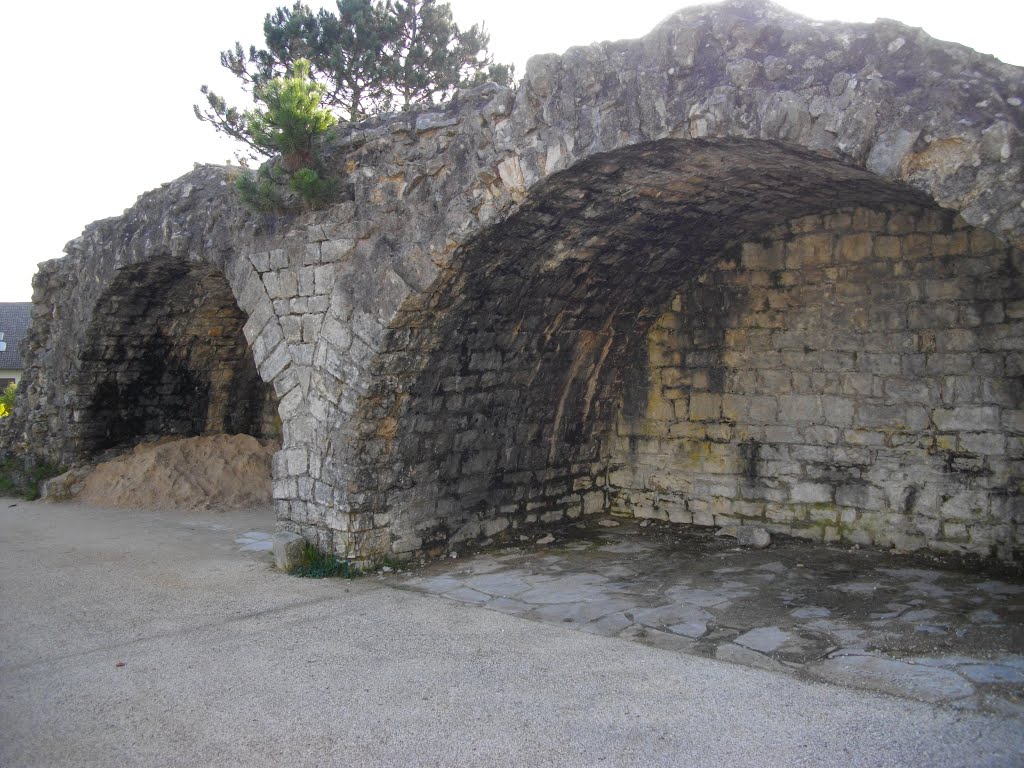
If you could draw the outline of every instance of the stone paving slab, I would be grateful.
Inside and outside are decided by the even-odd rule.
[[[539,546],[533,537],[516,546],[438,562],[387,578],[391,584],[539,621],[760,668],[967,709],[983,709],[1024,718],[1024,587],[1018,577],[969,572],[948,558],[818,546],[778,537],[769,549],[745,549],[705,528],[619,520],[618,526],[578,524],[556,531],[553,542]]]
[[[239,535],[234,541],[241,546],[241,550],[245,552],[271,552],[273,549],[273,534],[259,531],[250,531]]]
[[[833,657],[807,667],[812,674],[824,680],[877,690],[935,703],[952,702],[968,698],[975,693],[974,687],[963,677],[952,670],[933,666],[916,664],[875,655],[850,655]]]

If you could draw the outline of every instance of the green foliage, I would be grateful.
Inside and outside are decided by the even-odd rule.
[[[292,172],[313,164],[313,140],[335,124],[335,117],[321,105],[325,86],[310,79],[310,63],[302,58],[294,63],[292,74],[284,77],[276,77],[257,86],[254,95],[260,106],[245,113],[248,133],[254,145],[269,153],[281,152],[284,169]]]
[[[463,32],[455,23],[448,4],[434,0],[396,0],[387,3],[385,12],[390,38],[383,65],[386,74],[384,81],[402,108],[431,103],[449,98],[457,88],[471,86],[493,79],[504,85],[512,84],[512,66],[494,65],[493,58],[485,55],[490,36],[478,24]]]
[[[310,168],[302,168],[293,173],[289,183],[289,188],[300,195],[309,206],[315,208],[329,203],[336,195],[337,185],[334,180],[322,178],[316,171]]]
[[[445,100],[458,89],[491,80],[507,85],[512,83],[513,67],[494,63],[486,50],[490,38],[479,24],[462,31],[454,21],[448,3],[435,0],[337,0],[337,13],[324,9],[315,13],[300,2],[267,15],[264,22],[265,48],[250,47],[246,52],[240,43],[221,53],[220,63],[240,80],[258,103],[274,96],[272,83],[297,77],[299,61],[309,62],[308,77],[319,86],[320,106],[345,120],[356,121],[371,114]],[[205,109],[194,106],[195,116],[249,147],[253,159],[271,154],[263,135],[254,135],[247,114],[232,106],[205,85],[200,89],[206,101]]]
[[[279,184],[274,181],[264,170],[268,166],[264,165],[255,173],[246,171],[239,175],[235,182],[236,188],[243,202],[251,208],[262,211],[275,212],[285,210],[287,206]]]
[[[251,145],[268,154],[278,152],[282,155],[280,162],[264,163],[255,175],[245,169],[236,180],[236,187],[244,203],[253,208],[264,211],[282,211],[291,207],[294,197],[287,194],[289,189],[298,195],[308,207],[319,207],[333,200],[337,186],[333,181],[324,178],[311,166],[317,163],[313,148],[316,137],[336,123],[333,115],[321,106],[323,86],[310,79],[308,60],[298,59],[292,75],[273,79],[258,86],[255,94],[259,107],[245,113],[247,138]]]
[[[11,494],[20,495],[30,501],[39,498],[41,484],[46,480],[61,474],[64,469],[44,461],[26,461],[10,458],[0,462],[0,494]]]
[[[245,173],[235,182],[244,203],[260,211],[281,211],[291,208],[298,196],[306,207],[317,208],[330,203],[337,193],[337,183],[325,177],[314,152],[315,139],[335,123],[335,114],[346,120],[359,120],[371,114],[436,102],[451,96],[457,88],[475,85],[490,80],[511,85],[514,69],[494,62],[486,52],[489,36],[478,24],[462,31],[454,21],[448,3],[435,0],[337,0],[337,14],[327,10],[315,12],[300,2],[267,15],[264,22],[265,48],[250,47],[247,53],[239,43],[221,54],[221,64],[239,79],[257,106],[242,112],[204,85],[205,109],[194,105],[195,116],[248,147],[248,156],[238,156],[242,163],[281,153],[280,168],[254,175]]]
[[[317,578],[342,577],[350,579],[363,574],[357,568],[353,567],[349,561],[337,559],[335,555],[322,552],[307,542],[298,564],[289,572],[293,575],[309,578]]]
[[[197,105],[193,105],[193,110],[197,118],[204,122],[208,122],[218,131],[240,142],[249,148],[249,152],[244,155],[240,152],[235,153],[243,165],[247,164],[247,159],[252,159],[265,154],[258,146],[254,144],[247,132],[248,123],[242,110],[227,104],[223,97],[209,90],[207,86],[203,85],[200,90],[206,99],[208,107],[204,112]]]
[[[311,168],[300,168],[292,173],[285,172],[272,162],[262,165],[256,173],[244,168],[236,179],[235,185],[243,202],[253,209],[268,212],[283,212],[293,208],[296,204],[296,196],[302,200],[306,207],[314,209],[327,205],[336,197],[338,186],[334,180],[322,177],[319,173]]]
[[[0,394],[0,417],[8,416],[12,412],[15,403],[16,387],[15,383],[11,382]]]
[[[299,1],[292,8],[280,7],[264,21],[265,50],[250,46],[248,59],[237,42],[233,51],[221,52],[221,63],[240,79],[254,87],[288,69],[291,62],[301,56],[311,61],[312,77],[327,86],[324,104],[346,119],[354,121],[389,108],[387,90],[384,86],[386,74],[384,59],[394,33],[383,4],[372,0],[337,0],[337,15],[323,8],[315,14]]]

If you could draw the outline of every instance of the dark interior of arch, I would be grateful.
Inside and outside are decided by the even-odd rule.
[[[81,452],[87,456],[106,449],[132,445],[146,438],[162,436],[192,436],[208,433],[247,434],[268,438],[276,435],[276,400],[271,386],[261,381],[242,331],[246,316],[238,307],[224,276],[213,267],[178,260],[129,266],[120,270],[95,310],[75,392],[82,418],[78,426]]]
[[[761,141],[687,141],[663,140],[593,157],[543,182],[514,216],[483,233],[463,251],[432,292],[408,303],[393,323],[377,363],[376,386],[360,407],[361,430],[352,451],[355,529],[389,527],[393,552],[429,551],[460,539],[489,536],[506,524],[496,518],[558,519],[559,499],[570,499],[577,477],[592,473],[608,455],[606,441],[620,408],[627,417],[644,409],[649,388],[645,335],[673,294],[694,281],[708,262],[788,219],[855,206],[934,205],[921,193],[811,153]],[[695,313],[712,334],[743,296],[723,293]],[[722,363],[710,358],[699,363],[714,376]]]

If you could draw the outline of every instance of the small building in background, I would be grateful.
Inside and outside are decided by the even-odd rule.
[[[16,383],[20,380],[24,367],[21,351],[21,345],[27,333],[31,316],[32,302],[0,302],[0,392],[12,382]]]

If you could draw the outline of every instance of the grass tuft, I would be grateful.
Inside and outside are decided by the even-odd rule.
[[[348,560],[339,560],[334,554],[322,552],[307,542],[297,565],[291,569],[290,574],[301,577],[321,579],[322,578],[341,577],[350,579],[362,575],[362,571],[355,567]]]

